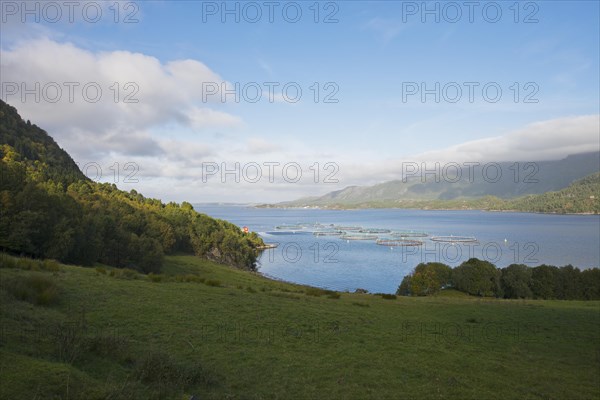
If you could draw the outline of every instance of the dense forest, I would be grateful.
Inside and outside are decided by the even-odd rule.
[[[20,117],[16,109],[0,100],[0,250],[31,257],[55,259],[65,263],[91,265],[97,262],[117,267],[130,268],[146,273],[159,272],[164,254],[189,253],[240,268],[254,270],[257,255],[256,247],[263,243],[256,233],[244,234],[236,225],[195,212],[189,202],[164,204],[159,200],[146,198],[134,190],[127,192],[119,190],[114,184],[92,182],[86,177],[67,153],[43,130]]]
[[[521,264],[512,264],[504,268],[500,269],[490,262],[472,258],[453,269],[447,265],[438,262],[422,263],[415,268],[412,273],[404,277],[397,291],[398,295],[426,296],[435,294],[446,288],[452,288],[468,294],[478,296],[519,299],[596,300],[600,300],[600,269],[596,268],[580,270],[570,265],[559,267],[544,265],[531,267]]]
[[[574,182],[566,188],[558,191],[535,195],[529,195],[505,202],[501,205],[501,209],[508,210],[535,212],[568,213],[589,213],[600,214],[600,171],[578,180]]]

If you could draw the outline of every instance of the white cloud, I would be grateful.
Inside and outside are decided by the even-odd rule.
[[[247,152],[251,154],[259,154],[272,153],[281,150],[281,146],[277,144],[267,140],[260,138],[250,138],[247,143]]]
[[[242,124],[241,119],[226,112],[218,110],[219,104],[207,104],[211,97],[203,98],[203,82],[214,82],[219,84],[224,81],[219,75],[197,60],[179,60],[163,63],[155,57],[127,51],[93,52],[78,47],[70,43],[62,43],[46,38],[18,42],[10,49],[2,49],[0,69],[2,76],[2,99],[16,107],[24,118],[30,119],[50,132],[67,150],[77,152],[86,145],[94,146],[93,152],[100,154],[117,150],[122,153],[134,155],[160,153],[159,146],[151,134],[152,130],[172,124],[188,129],[201,131],[210,128],[231,128]],[[23,99],[22,84],[28,89],[39,87],[39,99],[28,93]],[[12,95],[8,87],[17,84],[18,92]]]
[[[449,162],[538,161],[563,158],[572,154],[599,150],[599,115],[563,118],[533,123],[500,136],[471,141],[447,148],[396,159],[385,159],[375,160],[373,156],[356,157],[351,154],[320,154],[303,145],[280,147],[258,136],[234,146],[235,140],[228,139],[225,143],[210,145],[178,140],[160,141],[161,155],[138,158],[141,180],[138,186],[148,190],[148,194],[175,200],[206,201],[275,202],[316,195],[320,195],[352,185],[368,185],[402,178],[402,163],[417,162]],[[245,181],[243,176],[244,166],[250,163],[261,164],[263,178],[257,183]],[[282,174],[285,163],[297,162],[302,169],[302,179],[294,183],[284,178]],[[202,163],[217,163],[220,170],[206,180],[202,179]],[[326,162],[333,162],[339,168],[332,177],[339,183],[327,183],[325,178],[335,171],[331,168],[325,168]],[[280,162],[275,168],[273,183],[268,180],[268,169],[264,162]],[[240,179],[237,183],[233,174],[222,173],[223,167],[230,171],[234,168],[239,163]],[[315,162],[318,162],[319,179],[315,179]],[[255,176],[253,169],[249,175]]]
[[[600,115],[586,115],[582,116],[567,117],[532,123],[524,127],[501,136],[470,141],[446,149],[430,151],[415,156],[416,160],[431,161],[537,161],[559,159],[572,154],[596,151],[600,151]]]
[[[368,185],[402,178],[403,164],[415,162],[419,163],[478,162],[492,162],[513,161],[530,162],[561,159],[574,154],[600,151],[600,115],[585,115],[579,116],[567,117],[531,123],[519,129],[498,136],[470,141],[446,148],[434,150],[397,159],[386,159],[358,163],[347,160],[338,160],[340,167],[340,188],[352,185]]]
[[[239,117],[223,112],[207,108],[191,107],[187,113],[187,117],[191,126],[197,129],[201,129],[218,126],[223,127],[237,127],[242,125],[242,121]]]
[[[280,201],[308,195],[318,195],[350,185],[363,185],[401,178],[402,162],[531,161],[559,159],[571,154],[600,150],[600,119],[598,115],[573,116],[532,123],[503,135],[476,140],[399,159],[380,160],[375,153],[346,153],[343,148],[316,148],[300,135],[284,144],[261,137],[259,132],[251,132],[249,138],[240,137],[241,128],[247,128],[242,119],[227,112],[218,95],[209,96],[214,103],[206,103],[202,97],[203,82],[220,83],[224,81],[218,74],[197,60],[179,60],[163,62],[152,56],[125,51],[92,52],[69,43],[62,43],[47,38],[19,42],[9,49],[2,49],[1,66],[2,82],[25,82],[30,89],[37,81],[43,85],[49,82],[79,82],[73,103],[68,101],[67,88],[63,86],[63,98],[55,104],[45,101],[35,102],[30,94],[23,103],[19,94],[8,98],[4,90],[1,96],[18,109],[22,116],[45,129],[79,162],[98,162],[107,168],[115,163],[135,162],[139,167],[140,182],[134,186],[136,190],[168,200],[213,201]],[[274,182],[264,178],[259,183],[229,181],[224,184],[218,175],[207,182],[202,181],[202,164],[225,162],[230,169],[234,164],[280,162]],[[303,179],[297,183],[286,182],[280,170],[287,162],[298,162],[303,169]],[[85,102],[80,89],[87,82],[96,82],[103,90],[102,99],[96,103]],[[323,180],[332,170],[323,168],[327,162],[335,162],[339,169],[335,176],[339,184],[324,184]],[[127,104],[123,101],[126,95],[132,95],[139,102]],[[116,81],[119,89],[118,103],[113,99]],[[319,163],[319,178],[315,179],[315,162]],[[424,126],[413,126],[416,135]],[[398,32],[389,27],[392,37]],[[131,81],[137,86],[124,86]]]

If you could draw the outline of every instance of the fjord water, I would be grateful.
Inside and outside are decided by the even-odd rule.
[[[543,264],[560,266],[569,264],[582,269],[600,266],[600,215],[552,215],[544,214],[472,211],[435,211],[392,209],[356,210],[282,209],[227,205],[195,204],[195,210],[225,220],[259,233],[266,243],[278,243],[277,248],[264,251],[259,258],[259,271],[264,275],[282,280],[341,291],[362,288],[371,292],[394,293],[401,281],[418,263],[436,261],[455,266],[472,257],[488,260],[500,268],[516,262],[532,266]],[[424,231],[431,235],[475,236],[477,243],[436,243],[427,238],[422,238],[424,245],[417,247],[389,247],[377,245],[374,241],[348,241],[332,236],[315,237],[310,227],[297,231],[275,228],[279,226],[302,224],[309,225],[317,223],[327,225],[360,226],[364,228],[381,228],[399,231]]]

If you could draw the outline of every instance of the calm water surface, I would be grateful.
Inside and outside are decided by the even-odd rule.
[[[365,210],[265,209],[241,206],[198,204],[194,206],[197,211],[244,226],[260,234],[266,242],[279,244],[277,248],[263,252],[259,259],[259,272],[278,279],[342,291],[363,288],[371,292],[394,293],[403,278],[420,262],[438,261],[454,266],[472,257],[488,260],[499,267],[520,263],[535,266],[543,263],[560,266],[570,264],[583,269],[600,266],[600,216],[556,215],[517,213],[498,213],[478,211],[434,211],[387,209]],[[334,236],[318,237],[311,234],[316,228],[307,227],[301,230],[276,229],[277,226],[315,223],[409,231],[423,231],[431,235],[474,236],[477,243],[436,243],[425,237],[420,247],[389,247],[377,245],[372,241],[346,241]]]

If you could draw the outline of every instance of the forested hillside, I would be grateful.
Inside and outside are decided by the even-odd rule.
[[[245,234],[235,225],[197,213],[188,202],[163,204],[160,200],[146,198],[134,190],[127,192],[121,191],[113,184],[93,182],[84,176],[70,156],[43,130],[20,117],[16,109],[0,100],[0,249],[33,257],[53,258],[62,262],[89,265],[98,262],[117,267],[130,268],[145,272],[159,272],[164,255],[178,252],[189,253],[240,268],[255,269],[256,247],[263,242],[255,233]]]
[[[600,173],[595,173],[576,181],[568,187],[559,191],[546,193],[538,195],[525,196],[505,203],[504,208],[513,210],[533,212],[574,213],[600,213]]]

